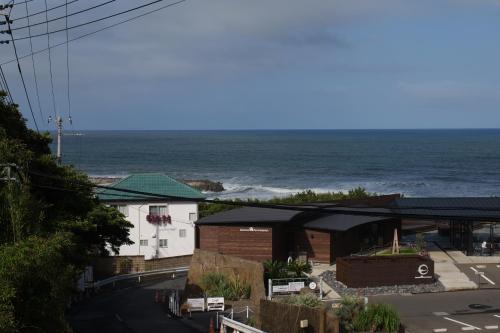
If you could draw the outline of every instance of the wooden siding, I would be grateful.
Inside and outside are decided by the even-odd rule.
[[[200,250],[214,251],[221,254],[235,256],[246,259],[257,261],[264,261],[273,259],[273,229],[269,227],[253,227],[254,231],[250,231],[251,226],[246,226],[199,226],[200,230]]]
[[[330,263],[331,259],[331,233],[328,231],[320,231],[308,229],[298,229],[295,234],[295,249],[294,249],[297,253],[303,251],[307,252],[308,258],[314,261],[326,263]]]

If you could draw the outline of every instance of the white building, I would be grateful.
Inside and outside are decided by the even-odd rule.
[[[119,255],[144,255],[146,259],[180,256],[193,254],[195,246],[195,228],[194,223],[198,218],[198,204],[192,201],[171,200],[159,198],[155,199],[142,194],[127,193],[110,189],[106,189],[98,193],[99,201],[116,208],[126,216],[127,220],[135,226],[130,229],[130,238],[135,244],[121,246]],[[113,187],[138,192],[144,192],[180,198],[203,198],[202,193],[166,175],[157,173],[149,173],[147,174],[133,174],[111,185]]]

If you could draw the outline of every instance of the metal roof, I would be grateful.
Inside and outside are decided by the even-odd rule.
[[[133,174],[122,179],[109,186],[112,187],[140,192],[144,192],[167,196],[191,198],[203,198],[204,196],[201,192],[162,173],[143,173],[141,174]],[[150,201],[151,197],[136,194],[126,193],[110,189],[105,189],[97,193],[98,198],[102,201]],[[168,199],[162,199],[160,200],[168,201]]]
[[[331,214],[313,220],[305,224],[304,223],[304,228],[318,229],[322,230],[337,231],[346,231],[352,228],[363,224],[377,222],[385,221],[390,219],[385,218],[368,216],[361,216],[341,214]]]
[[[199,219],[195,224],[215,224],[238,223],[278,223],[289,222],[294,217],[303,212],[294,210],[285,210],[268,208],[252,207],[243,207],[222,212]]]

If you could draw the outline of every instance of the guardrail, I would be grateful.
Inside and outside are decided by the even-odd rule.
[[[255,328],[237,321],[235,320],[230,319],[226,317],[222,317],[221,325],[223,328],[225,333],[225,327],[231,328],[235,331],[242,333],[266,333],[263,331]]]
[[[115,282],[130,279],[137,278],[139,283],[141,282],[141,278],[147,276],[163,274],[167,274],[184,273],[188,271],[190,267],[178,267],[176,268],[172,268],[155,270],[151,271],[141,272],[126,274],[114,276],[106,279],[94,282],[92,285],[93,288],[99,288],[106,285],[111,284],[115,285]]]

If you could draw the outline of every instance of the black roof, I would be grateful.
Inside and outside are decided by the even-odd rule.
[[[385,218],[368,216],[361,216],[341,214],[331,214],[315,219],[303,225],[305,228],[318,229],[322,230],[337,231],[346,231],[352,228],[363,224],[384,221],[389,219]]]
[[[238,223],[280,223],[289,222],[294,217],[303,212],[296,210],[289,210],[255,207],[242,207],[218,213],[199,219],[195,224],[215,224]]]
[[[318,229],[336,231],[344,231],[362,224],[383,221],[392,218],[410,218],[424,220],[451,220],[500,222],[500,197],[453,197],[449,198],[441,197],[439,198],[393,198],[388,202],[378,205],[369,206],[343,205],[339,202],[315,204],[295,205],[290,205],[283,209],[256,207],[244,207],[218,213],[198,220],[196,224],[268,223],[285,223],[290,222],[300,214],[313,210],[317,212],[313,214],[304,214],[299,221],[304,222],[304,227]]]

